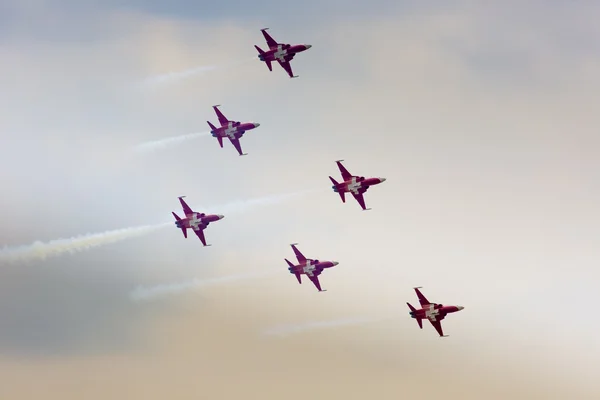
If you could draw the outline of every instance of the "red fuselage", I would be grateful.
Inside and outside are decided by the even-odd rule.
[[[318,273],[324,269],[333,267],[339,264],[337,261],[327,261],[311,260],[307,259],[303,264],[295,265],[288,268],[289,272],[293,274],[303,274],[312,276],[314,271]]]
[[[411,318],[422,319],[428,319],[432,318],[440,320],[444,318],[447,314],[452,313],[459,311],[464,308],[460,306],[447,306],[440,304],[430,304],[422,308],[414,311],[410,311],[409,314]]]
[[[308,50],[312,46],[303,44],[294,45],[284,44],[279,44],[275,47],[273,47],[258,56],[260,61],[279,61],[284,62],[289,60],[289,57],[301,52]]]
[[[233,121],[228,121],[225,125],[212,130],[211,131],[211,135],[214,137],[220,137],[224,138],[228,137],[231,139],[239,139],[246,131],[251,130],[257,128],[261,124],[248,122],[244,123]]]
[[[194,230],[206,228],[209,224],[209,223],[217,221],[225,217],[222,215],[207,214],[194,212],[193,214],[186,215],[186,217],[175,221],[177,228],[190,228]]]
[[[338,184],[332,186],[334,192],[350,192],[358,194],[359,193],[364,193],[368,187],[379,184],[385,181],[385,178],[371,178],[357,177],[353,177],[348,180]]]

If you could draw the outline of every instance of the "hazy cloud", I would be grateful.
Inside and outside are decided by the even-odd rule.
[[[2,398],[38,397],[39,391],[79,399],[83,387],[90,396],[191,396],[190,390],[234,396],[237,386],[263,395],[266,384],[278,395],[307,395],[303,388],[289,394],[299,375],[319,363],[328,374],[305,390],[332,395],[412,395],[468,399],[598,397],[593,374],[598,368],[597,324],[583,305],[598,303],[598,293],[587,283],[597,281],[598,237],[598,94],[600,89],[596,3],[586,2],[567,8],[559,2],[504,3],[486,6],[466,1],[458,3],[420,3],[419,8],[362,6],[334,17],[333,2],[324,4],[322,14],[292,23],[281,15],[283,4],[256,7],[254,15],[238,19],[221,4],[210,6],[214,17],[198,20],[201,4],[189,8],[175,2],[152,14],[131,6],[117,11],[110,4],[33,2],[13,4],[0,38],[0,111],[1,245],[10,246],[152,223],[178,208],[177,196],[186,195],[191,204],[221,204],[278,193],[317,191],[236,214],[208,233],[215,246],[206,249],[172,229],[30,266],[1,265],[0,274],[0,346],[3,377]],[[267,23],[278,40],[314,44],[292,62],[300,78],[291,81],[281,69],[268,70],[258,61],[223,71],[216,70],[148,91],[133,90],[132,85],[146,78],[211,65],[225,65],[256,56],[252,45],[263,41],[258,30]],[[213,104],[222,104],[232,118],[257,120],[262,127],[244,136],[245,157],[219,149],[214,141],[191,140],[142,158],[131,151],[135,145],[204,129]],[[149,289],[174,282],[204,281],[273,267],[282,273],[234,285],[203,286],[199,300],[194,290],[144,305],[131,303],[130,291],[139,285]],[[451,340],[440,340],[408,318],[405,301],[414,301],[413,286],[422,286],[429,300],[464,305],[466,309],[443,322]],[[255,337],[271,326],[295,326],[303,321],[333,321],[350,312],[354,315],[396,315],[399,319],[374,326],[360,325],[318,330],[319,340],[292,334],[285,342]],[[345,205],[331,190],[327,175],[339,176],[333,161],[342,157],[352,173],[386,177],[388,181],[365,194],[369,212],[362,212],[350,198]],[[341,264],[321,275],[328,292],[319,295],[310,285],[300,284],[284,269],[291,242],[299,242],[306,256],[335,258]],[[295,18],[316,10],[311,2],[290,12]],[[31,357],[47,355],[53,367]],[[429,376],[441,377],[432,389]]]

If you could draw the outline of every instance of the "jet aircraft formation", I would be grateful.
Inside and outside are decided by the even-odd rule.
[[[342,163],[345,160],[337,160],[336,163],[341,175],[341,183],[329,175],[333,191],[339,195],[343,203],[347,202],[344,194],[351,193],[363,211],[371,210],[365,204],[364,194],[370,187],[385,182],[386,178],[378,177],[368,177],[352,175]],[[266,64],[269,70],[272,71],[272,62],[277,61],[282,68],[286,71],[290,78],[298,78],[293,73],[290,63],[296,54],[309,50],[313,46],[306,44],[298,44],[294,45],[276,42],[267,32],[268,27],[261,30],[269,49],[265,51],[255,44],[255,48],[259,52],[258,59]],[[221,148],[223,148],[223,139],[227,137],[240,156],[244,156],[240,140],[246,132],[258,128],[261,124],[254,122],[242,122],[230,120],[219,110],[220,105],[214,105],[213,109],[217,117],[220,126],[213,125],[210,121],[206,121],[211,129],[211,135],[216,138]],[[324,261],[305,257],[297,247],[298,243],[292,243],[291,247],[297,260],[297,265],[288,260],[284,259],[288,265],[288,271],[295,276],[301,285],[303,274],[311,281],[319,292],[324,292],[318,277],[325,269],[334,267],[338,265],[338,261]],[[422,320],[428,319],[438,333],[440,337],[444,337],[441,322],[447,314],[462,310],[463,306],[450,306],[429,302],[418,288],[414,288],[422,309],[417,309],[407,302],[410,317],[415,319],[422,330]],[[183,199],[185,196],[178,197],[186,217],[182,218],[173,212],[176,227],[182,230],[184,237],[187,238],[187,229],[192,229],[204,246],[210,246],[206,241],[204,231],[210,224],[223,219],[223,215],[210,215],[192,210]]]

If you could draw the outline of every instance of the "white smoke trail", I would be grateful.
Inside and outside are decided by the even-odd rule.
[[[152,233],[165,227],[174,226],[172,222],[113,230],[101,233],[89,234],[68,238],[52,240],[46,243],[37,241],[29,245],[25,245],[0,249],[0,262],[14,263],[38,260],[44,260],[49,257],[59,256],[66,253],[72,254],[93,248]],[[308,192],[302,191],[289,194],[267,196],[253,199],[230,202],[220,206],[214,207],[214,213],[230,214],[244,211],[253,206],[279,203],[287,199]]]
[[[254,57],[239,61],[235,61],[228,64],[222,65],[202,66],[188,69],[181,71],[157,75],[146,79],[141,83],[142,87],[152,88],[162,84],[175,83],[191,77],[204,75],[208,72],[219,70],[225,70],[246,64],[251,60],[257,60],[258,56],[252,56]]]
[[[139,286],[130,293],[130,298],[135,302],[146,301],[161,297],[180,294],[192,290],[204,287],[227,283],[259,278],[268,275],[282,272],[279,270],[272,270],[270,271],[258,272],[234,275],[214,278],[202,279],[194,279],[190,281],[170,284],[163,284],[149,287]]]
[[[210,132],[206,131],[205,132],[189,133],[191,134],[182,135],[144,143],[140,144],[135,147],[135,151],[140,152],[145,152],[154,151],[165,147],[183,142],[188,140],[197,138],[199,137],[208,136]]]
[[[175,82],[197,75],[201,75],[205,73],[216,69],[218,66],[201,66],[177,72],[172,72],[151,77],[143,81],[141,85],[148,86],[155,86],[160,84],[171,83]]]
[[[166,224],[148,225],[114,230],[101,233],[82,235],[70,238],[52,240],[45,243],[37,241],[29,245],[25,245],[11,248],[5,248],[0,251],[0,262],[16,263],[17,262],[25,262],[33,260],[44,260],[47,258],[61,255],[65,253],[71,254],[91,249],[97,247],[131,238],[148,234],[173,224],[171,223]]]
[[[364,317],[350,318],[328,321],[317,321],[294,325],[281,326],[269,329],[263,332],[265,335],[276,336],[282,336],[316,330],[320,329],[333,328],[347,326],[353,326],[374,323],[391,319],[397,317],[380,317],[376,318],[372,317],[370,318]]]
[[[286,194],[263,197],[246,200],[239,200],[230,202],[222,206],[202,208],[203,212],[208,213],[218,213],[227,215],[228,214],[245,211],[248,208],[256,206],[260,206],[280,203],[290,198],[315,192],[318,189],[306,189],[308,190],[299,191]]]

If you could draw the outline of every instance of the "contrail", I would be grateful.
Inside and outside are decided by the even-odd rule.
[[[168,226],[173,226],[173,221],[154,225],[147,225],[114,230],[98,233],[81,235],[69,238],[56,239],[45,243],[37,241],[29,245],[25,245],[0,249],[0,262],[14,263],[40,260],[68,253],[72,254],[93,248],[121,241],[127,239],[149,234]],[[230,214],[244,211],[252,206],[275,204],[279,203],[289,198],[306,193],[311,191],[302,191],[288,194],[267,196],[253,199],[236,201],[213,207],[215,213]]]
[[[276,336],[282,336],[316,330],[321,329],[349,326],[361,325],[383,321],[391,319],[393,317],[366,318],[368,317],[358,317],[354,318],[350,318],[327,321],[319,321],[311,322],[295,325],[291,325],[281,326],[269,329],[263,332],[265,335]]]
[[[5,248],[0,251],[0,260],[8,263],[25,262],[33,260],[44,260],[47,258],[61,255],[65,253],[76,253],[127,239],[148,234],[172,224],[172,223],[165,224],[149,225],[113,230],[101,233],[89,234],[68,238],[52,240],[46,243],[37,241],[29,245],[25,245],[11,248]]]
[[[257,55],[240,61],[236,61],[223,65],[200,66],[176,72],[171,72],[150,77],[141,82],[142,87],[155,87],[162,84],[175,83],[191,77],[204,75],[208,72],[219,70],[224,70],[240,66],[245,64],[252,60],[258,59]]]
[[[135,302],[151,300],[158,297],[162,297],[180,294],[191,290],[209,286],[258,278],[268,275],[282,272],[279,270],[272,270],[270,271],[258,272],[234,275],[205,279],[194,279],[190,281],[170,284],[163,284],[149,287],[139,286],[130,293],[130,298]]]
[[[188,140],[197,138],[199,137],[208,136],[210,132],[206,131],[204,132],[200,132],[187,134],[163,139],[144,143],[140,144],[135,147],[135,151],[140,152],[145,152],[154,151],[165,147],[183,142]]]
[[[222,206],[211,207],[207,208],[202,207],[203,212],[208,213],[221,213],[225,214],[230,213],[240,212],[250,207],[280,203],[290,198],[315,192],[320,189],[307,189],[305,190],[284,194],[257,198],[246,200],[239,200],[230,202]]]
[[[192,76],[199,75],[203,74],[210,71],[215,70],[218,66],[202,66],[176,72],[171,72],[164,74],[157,75],[153,77],[148,78],[142,82],[142,86],[155,86],[160,84],[171,83],[179,81]]]

